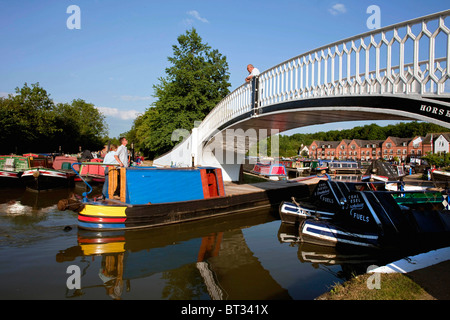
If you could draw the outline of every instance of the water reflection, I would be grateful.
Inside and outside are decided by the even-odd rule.
[[[356,270],[365,272],[368,265],[382,263],[377,257],[330,251],[322,247],[308,246],[299,242],[296,231],[280,222],[277,211],[263,210],[235,214],[222,217],[144,230],[105,232],[80,231],[76,226],[76,214],[67,211],[61,212],[57,210],[56,203],[74,191],[80,194],[83,190],[63,189],[45,193],[35,193],[22,189],[10,189],[0,193],[0,223],[1,237],[0,279],[2,283],[1,298],[100,299],[129,299],[238,300],[313,299],[327,290],[335,283],[346,280]],[[67,289],[66,282],[68,275],[66,271],[70,265],[77,265],[81,271],[81,289]],[[67,224],[73,227],[69,232],[62,231]]]
[[[278,245],[273,242],[271,250],[280,252],[280,245],[298,249],[289,257],[285,256],[284,261],[278,261],[281,267],[288,260],[298,260],[290,271],[294,274],[309,274],[311,267],[316,270],[315,276],[310,278],[307,290],[312,286],[322,282],[325,274],[334,281],[328,279],[324,281],[331,284],[348,279],[352,276],[366,271],[368,266],[380,263],[379,257],[364,253],[340,253],[330,248],[301,244],[293,226],[283,224],[270,212],[259,211],[252,215],[238,214],[225,218],[217,218],[213,223],[209,220],[152,229],[136,231],[97,232],[78,230],[76,245],[60,251],[56,255],[56,262],[76,264],[83,270],[81,290],[66,290],[66,298],[79,297],[92,298],[94,289],[103,288],[103,298],[120,299],[132,298],[200,300],[240,300],[253,299],[260,300],[293,299],[296,295],[290,285],[282,285],[278,278],[280,271],[264,263],[265,258],[258,255],[264,242],[257,247],[253,238],[251,246],[246,238],[245,228],[260,225],[279,226],[277,237]],[[293,278],[289,280],[295,283],[299,279]],[[266,239],[275,235],[265,234]],[[316,277],[321,280],[311,280]]]
[[[243,226],[265,223],[275,219],[270,212],[259,211],[251,215],[236,214],[231,218],[217,218],[213,225],[210,221],[198,222],[139,231],[94,232],[78,230],[78,245],[60,251],[56,256],[57,263],[84,261],[88,257],[101,259],[99,277],[107,295],[114,299],[122,298],[123,293],[132,291],[132,283],[158,274],[164,285],[159,294],[161,299],[230,299],[265,299],[269,298],[290,299],[289,294],[269,274],[247,246],[242,231]],[[66,296],[74,296],[86,293],[91,288],[98,286],[98,280],[97,284],[89,283],[83,286],[81,291],[69,293]],[[84,274],[96,271],[84,269]]]
[[[288,243],[292,246],[298,247],[297,255],[300,262],[305,263],[310,263],[315,269],[321,269],[334,275],[341,280],[345,281],[349,280],[355,276],[366,273],[369,267],[374,265],[379,266],[389,263],[405,256],[404,252],[389,252],[373,250],[367,250],[359,248],[348,248],[344,250],[333,247],[324,246],[301,242],[300,238],[298,226],[290,224],[281,223],[278,235],[280,242],[284,243]],[[331,270],[329,266],[339,266],[341,270]]]
[[[281,223],[278,235],[280,242],[284,242],[289,243],[293,246],[298,247],[298,259],[303,263],[311,263],[314,268],[325,270],[334,274],[335,276],[344,281],[351,279],[355,275],[366,273],[368,266],[383,264],[391,259],[387,257],[382,258],[379,255],[372,251],[353,250],[341,251],[333,247],[329,247],[300,242],[298,228],[291,224]],[[330,266],[340,266],[341,270],[336,272],[329,269]]]

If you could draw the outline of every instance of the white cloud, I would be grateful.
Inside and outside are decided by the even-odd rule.
[[[336,15],[345,13],[347,10],[344,4],[341,4],[340,3],[333,5],[329,10],[329,11],[332,15]]]
[[[190,10],[192,11],[188,11],[187,14],[202,22],[206,23],[210,23],[209,22],[206,18],[201,17],[198,11],[194,10]],[[192,20],[190,19],[186,19],[186,21],[192,22]]]
[[[103,115],[112,117],[117,118],[123,120],[133,120],[137,118],[137,117],[141,112],[134,110],[120,110],[116,108],[104,107],[96,107]]]

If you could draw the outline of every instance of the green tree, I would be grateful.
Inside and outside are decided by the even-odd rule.
[[[55,108],[55,118],[56,126],[62,134],[54,137],[54,145],[62,146],[64,152],[78,152],[80,145],[83,149],[96,150],[100,150],[104,144],[107,128],[105,121],[105,116],[98,111],[93,104],[88,103],[81,99],[74,99],[71,104],[66,103],[58,104]]]
[[[29,86],[26,82],[22,88],[16,88],[15,95],[11,94],[6,98],[0,98],[0,139],[1,153],[48,152],[58,151],[60,146],[64,152],[77,152],[80,145],[84,148],[101,149],[107,128],[104,117],[94,106],[80,99],[73,100],[72,104],[62,103],[55,105],[49,94],[37,83]]]
[[[177,129],[192,130],[195,121],[201,121],[215,106],[221,100],[229,93],[229,79],[228,64],[225,57],[202,41],[195,28],[178,37],[178,45],[173,45],[173,56],[167,59],[172,65],[165,70],[166,76],[158,79],[159,83],[153,86],[154,95],[157,99],[142,117],[138,118],[134,124],[139,146],[154,155],[160,155],[170,150],[175,144],[171,139],[172,132]]]
[[[26,82],[22,88],[16,88],[14,95],[10,94],[7,99],[2,99],[0,115],[0,136],[2,148],[7,152],[16,152],[38,150],[48,143],[47,137],[51,136],[56,132],[53,124],[54,118],[54,104],[46,90],[39,86],[39,83],[32,84],[30,88]]]

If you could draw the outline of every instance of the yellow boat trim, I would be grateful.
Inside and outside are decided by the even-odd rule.
[[[126,217],[125,210],[128,207],[122,206],[112,206],[92,205],[86,204],[82,211],[79,213],[81,214],[89,216],[94,216],[115,217]]]
[[[82,249],[84,255],[94,255],[99,254],[114,253],[118,253],[125,252],[124,245],[125,247],[125,242],[114,242],[116,243],[96,244],[91,244],[81,245],[81,249]]]

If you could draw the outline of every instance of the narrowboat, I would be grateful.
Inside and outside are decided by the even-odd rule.
[[[435,186],[438,187],[442,188],[449,189],[450,181],[450,172],[442,170],[438,170],[434,169],[435,170],[431,170],[431,178]]]
[[[276,208],[285,196],[297,194],[303,190],[309,194],[312,187],[307,184],[280,182],[263,182],[264,188],[246,185],[242,186],[234,185],[230,186],[230,194],[226,194],[221,169],[212,167],[174,168],[140,167],[117,168],[113,166],[108,166],[107,185],[107,194],[105,199],[87,197],[90,192],[85,192],[82,199],[78,198],[61,199],[58,203],[58,210],[72,210],[78,214],[78,228],[83,229],[100,231],[107,230],[125,230],[154,227],[248,211],[258,208]],[[119,196],[114,196],[117,191]]]
[[[26,187],[28,189],[32,191],[42,191],[65,187],[70,187],[74,186],[74,181],[75,173],[71,170],[55,169],[53,159],[51,156],[36,154],[27,154],[29,163],[29,169],[24,170],[20,178]],[[58,160],[55,164],[57,167],[64,164]]]
[[[297,162],[296,166],[296,170],[301,174],[305,173],[305,174],[310,172],[311,168],[311,161],[309,160],[301,160]]]
[[[379,160],[374,160],[369,166],[366,170],[361,179],[367,181],[371,180],[376,181],[397,181],[403,178],[407,174],[405,174],[402,166],[395,166],[388,162],[383,161]]]
[[[310,198],[299,201],[293,197],[291,201],[283,201],[280,206],[280,217],[283,222],[297,224],[307,218],[318,218],[326,220],[331,219],[334,217],[337,208],[342,208],[345,204],[347,194],[350,192],[349,188],[354,185],[333,181],[329,179],[319,181]]]
[[[80,175],[83,179],[89,183],[94,184],[100,184],[105,182],[105,169],[103,165],[99,165],[104,161],[102,159],[94,158],[96,159],[92,159],[88,162],[83,162],[79,171],[80,171]],[[81,181],[81,178],[77,177],[75,177],[76,182],[77,181]]]
[[[432,207],[420,205],[416,200],[398,196],[402,194],[415,193],[415,191],[379,191],[368,188],[370,184],[337,182],[322,180],[317,185],[311,197],[311,203],[315,208],[315,212],[326,212],[327,214],[314,214],[314,210],[307,214],[301,203],[291,203],[287,206],[282,204],[280,208],[280,216],[283,223],[295,224],[299,229],[299,237],[302,242],[335,247],[353,247],[377,249],[390,248],[397,248],[402,245],[421,246],[426,244],[437,245],[450,243],[450,212],[444,208],[442,203],[435,203]]]
[[[352,174],[356,174],[361,173],[361,167],[359,163],[355,161],[332,161],[328,163],[328,172],[331,173],[339,173]]]
[[[0,186],[9,186],[7,187],[16,186],[22,186],[20,178],[24,170],[29,168],[28,158],[24,156],[14,155],[4,155],[0,157]]]
[[[286,168],[283,164],[277,162],[273,163],[267,163],[269,164],[261,163],[256,163],[251,173],[268,177],[275,180],[281,178],[286,178],[287,174],[287,172]]]

